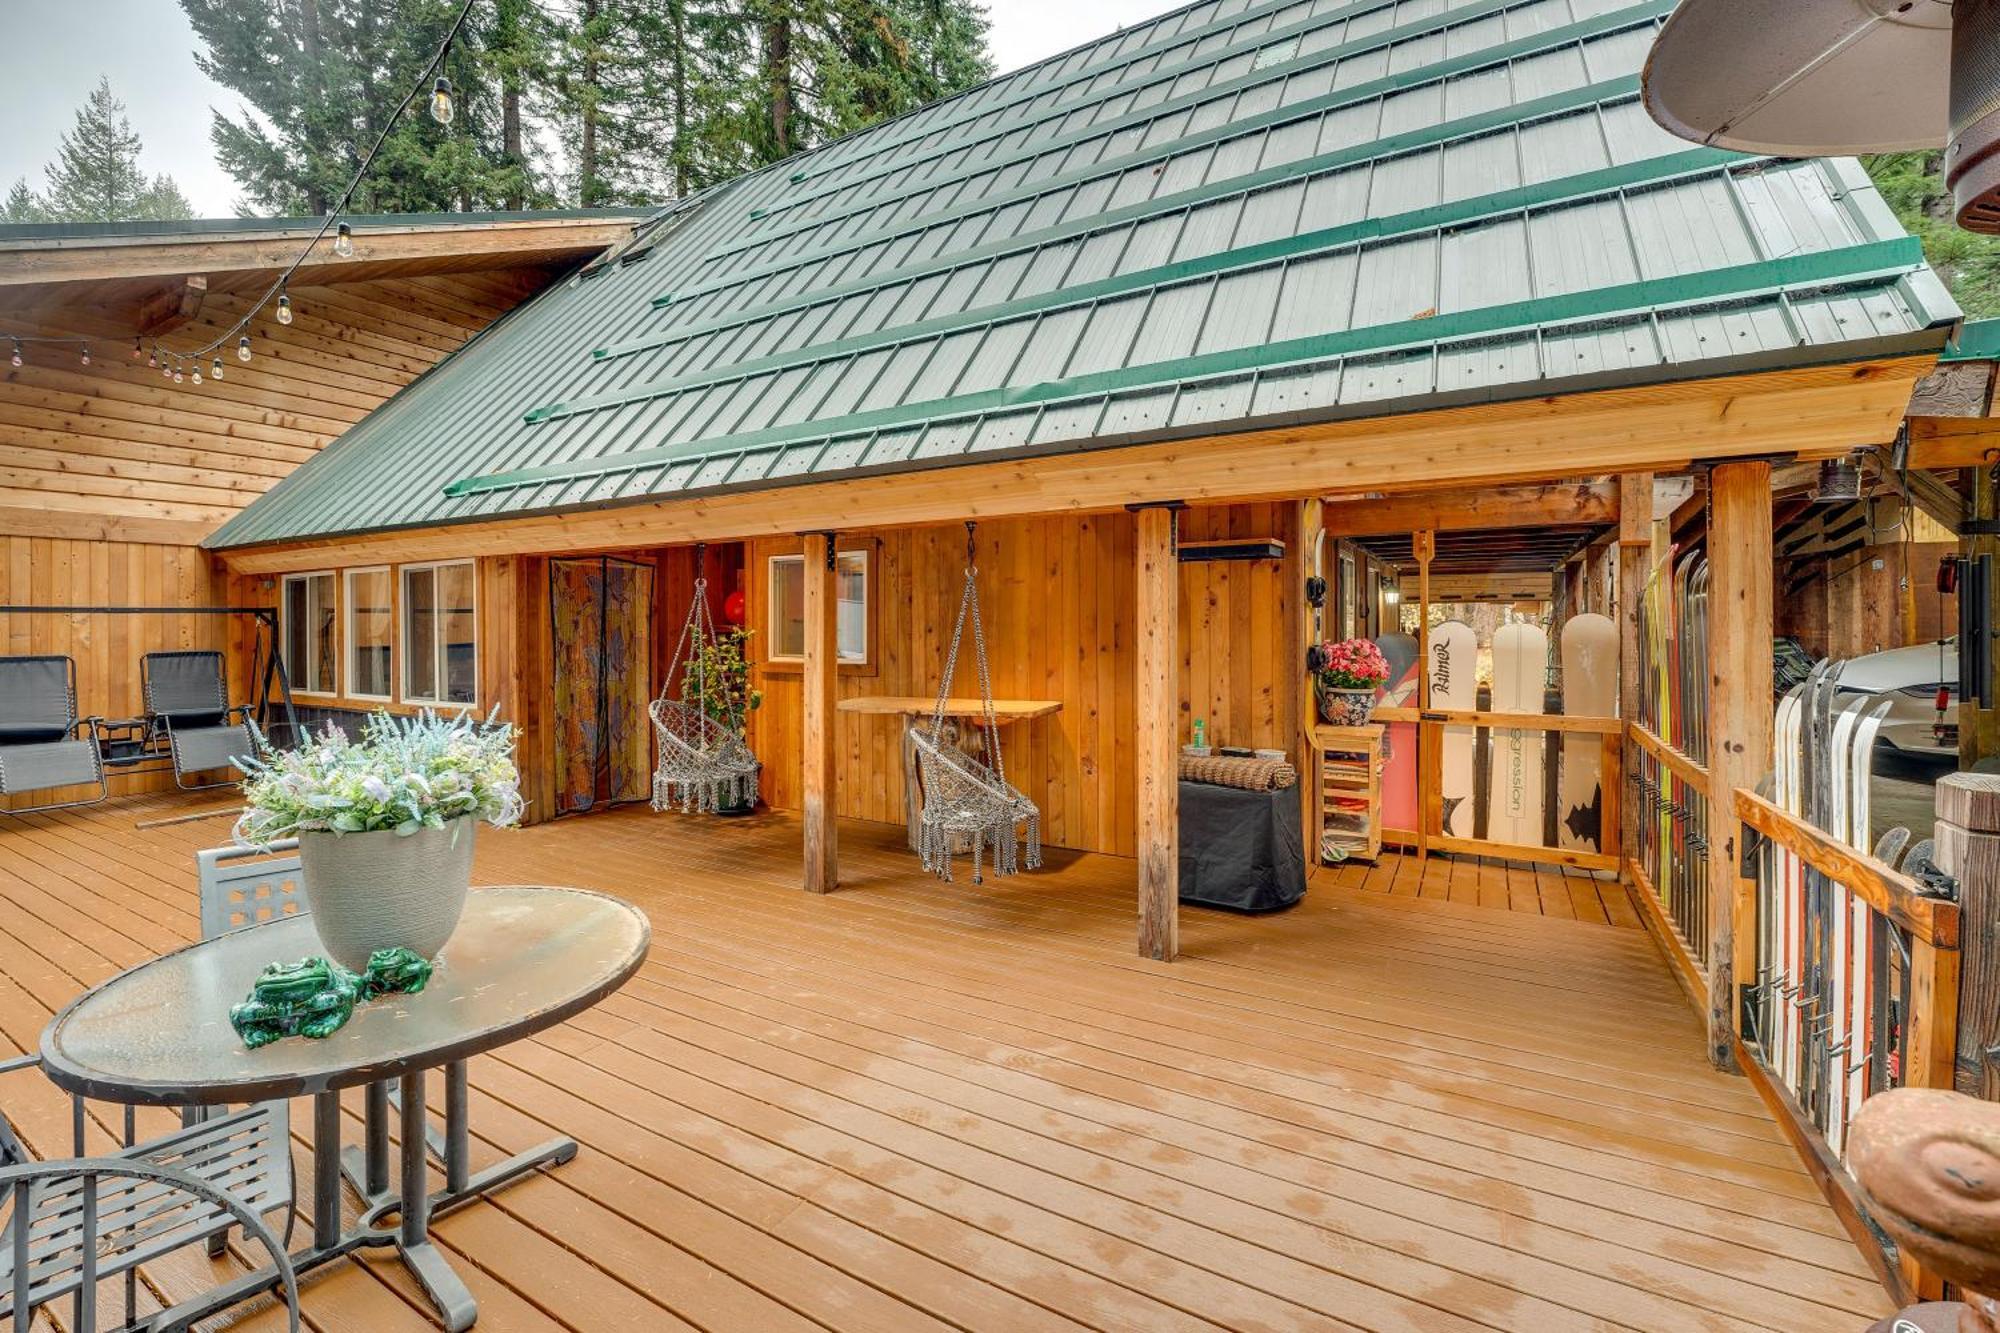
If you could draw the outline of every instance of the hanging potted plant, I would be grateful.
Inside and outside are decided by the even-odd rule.
[[[1371,716],[1379,688],[1389,677],[1389,667],[1380,649],[1369,639],[1356,637],[1339,642],[1317,645],[1309,655],[1309,668],[1315,676],[1322,717],[1330,725],[1351,726],[1365,725]]]
[[[375,950],[402,946],[428,960],[439,954],[456,928],[469,889],[475,828],[481,818],[499,828],[517,824],[524,810],[513,753],[515,727],[460,715],[449,720],[427,710],[412,718],[377,712],[364,722],[360,739],[353,741],[332,724],[296,750],[276,750],[260,732],[255,734],[257,755],[242,762],[246,806],[233,831],[239,845],[263,848],[285,837],[299,840],[302,889],[325,953],[350,971],[363,972]]]
[[[751,686],[748,647],[753,631],[736,624],[704,638],[697,633],[681,683],[681,701],[700,708],[705,716],[729,730],[739,740],[746,739],[748,714],[761,706],[763,694]],[[746,794],[715,807],[716,815],[741,816],[755,812],[754,787],[745,787]]]

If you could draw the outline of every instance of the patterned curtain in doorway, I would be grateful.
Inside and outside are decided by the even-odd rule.
[[[603,557],[550,561],[557,776],[556,814],[582,811],[602,803],[647,799],[650,793],[650,741],[647,709],[651,696],[651,616],[654,569],[648,564]]]

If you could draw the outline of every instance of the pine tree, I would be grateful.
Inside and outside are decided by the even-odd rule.
[[[138,162],[142,141],[126,117],[124,105],[114,96],[107,78],[102,78],[78,113],[74,129],[60,138],[56,160],[45,169],[49,189],[44,206],[51,220],[111,222],[137,218],[174,219],[191,217],[193,212],[169,176],[148,179]]]
[[[0,223],[11,224],[43,223],[50,220],[45,202],[28,187],[25,178],[17,178],[0,207]]]

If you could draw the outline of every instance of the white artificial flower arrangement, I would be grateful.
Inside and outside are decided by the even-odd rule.
[[[246,806],[233,831],[240,845],[262,847],[303,832],[357,833],[388,830],[405,836],[468,816],[483,818],[497,827],[517,825],[525,809],[513,754],[517,729],[488,717],[482,724],[463,712],[449,720],[428,709],[411,718],[378,711],[364,722],[360,740],[351,740],[332,723],[298,749],[280,750],[252,728],[258,754],[241,762]]]

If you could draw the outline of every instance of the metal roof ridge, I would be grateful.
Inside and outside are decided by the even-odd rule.
[[[935,421],[999,409],[1040,405],[1159,383],[1172,383],[1390,350],[1401,345],[1436,344],[1554,323],[1589,320],[1619,313],[1699,306],[1833,284],[1851,286],[1886,277],[1902,277],[1925,266],[1921,246],[1915,237],[1904,236],[1719,268],[1523,300],[1419,319],[1408,319],[1126,367],[1023,386],[996,388],[954,398],[899,404],[826,422],[809,421],[712,440],[694,440],[595,459],[577,460],[458,479],[442,489],[453,498],[550,481],[598,476],[667,464],[723,446],[740,450],[822,436],[837,437],[885,426]]]
[[[1076,171],[1045,178],[978,202],[986,208],[1013,198],[1028,197],[1139,165],[1145,161],[1224,141],[1275,125],[1357,105],[1402,90],[1444,80],[1491,65],[1508,64],[1519,57],[1540,54],[1591,38],[1649,24],[1672,9],[1678,0],[1643,0],[1638,4],[1474,52],[1469,52],[1236,120],[1115,159],[1102,159]],[[765,246],[864,212],[1035,158],[1062,147],[1115,133],[1127,121],[1138,123],[1177,111],[1163,104],[1098,126],[1091,126],[1008,157],[923,182],[920,187],[817,218],[790,229],[756,234],[711,252],[702,262],[710,265],[749,249]],[[918,222],[918,218],[897,220],[899,229]]]
[[[119,244],[150,244],[221,239],[237,236],[266,238],[291,232],[316,233],[323,219],[285,216],[272,218],[194,219],[97,223],[0,223],[0,248],[32,248],[28,242]],[[650,205],[627,208],[556,209],[471,212],[340,215],[355,228],[378,232],[439,230],[500,224],[575,224],[629,220],[642,221],[669,205]]]

